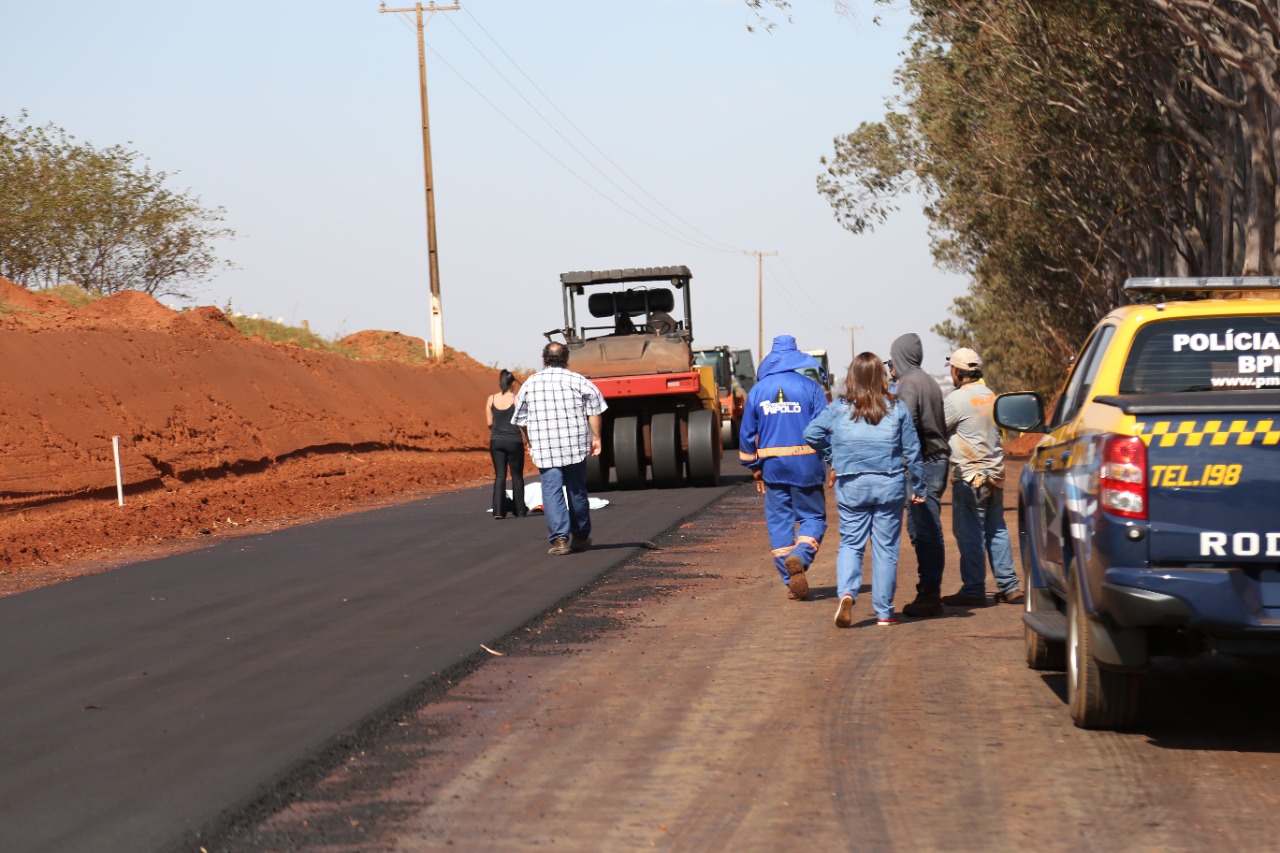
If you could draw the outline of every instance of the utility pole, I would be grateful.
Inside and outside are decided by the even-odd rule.
[[[428,247],[431,314],[431,341],[428,345],[428,357],[438,363],[443,361],[444,351],[442,310],[435,222],[434,191],[431,153],[425,55],[424,26],[423,11],[433,14],[438,11],[460,10],[460,5],[436,6],[433,1],[426,7],[418,1],[413,8],[395,9],[387,8],[384,0],[378,13],[415,13],[419,67],[420,97],[424,163],[424,178]]]
[[[851,359],[857,357],[856,338],[856,331],[863,329],[865,327],[859,326],[852,326],[848,327],[841,327],[851,332]]]
[[[779,252],[749,251],[743,251],[744,255],[756,257],[758,262],[758,337],[757,364],[762,361],[765,355],[763,348],[763,259],[767,256],[776,256]]]

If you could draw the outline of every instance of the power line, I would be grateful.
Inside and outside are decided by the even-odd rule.
[[[689,239],[680,234],[667,231],[643,219],[613,199],[577,172],[543,145],[485,95],[464,75],[432,47],[427,48],[464,83],[499,115],[562,168],[606,201],[647,227],[665,236],[698,248],[720,251]]]
[[[704,232],[681,217],[664,204],[637,181],[624,169],[616,162],[579,127],[572,120],[558,105],[555,101],[540,88],[537,84],[523,69],[519,64],[488,31],[483,25],[467,8],[463,10],[511,64],[529,83],[581,137],[615,169],[645,195],[662,209],[698,234],[713,242],[725,248],[716,251],[736,252],[741,250]],[[603,171],[596,167],[604,175]],[[454,24],[455,28],[461,29]]]
[[[522,101],[567,145],[602,177],[619,192],[656,221],[663,222],[663,218],[649,208],[609,175],[605,170],[600,167],[556,126],[534,103],[529,100],[471,39],[457,24],[449,21],[461,36]],[[533,86],[560,114],[584,139],[599,151],[601,150],[579,129],[573,123],[555,104],[528,76],[494,40],[495,45]],[[643,192],[643,187],[641,187],[604,154],[600,152],[605,159],[616,168]],[[734,252],[738,250],[732,247],[721,249],[705,243],[700,246],[710,251],[725,251]],[[700,245],[694,238],[684,235],[685,239],[692,245]],[[659,206],[670,213],[672,212],[659,202]],[[485,31],[486,35],[493,41],[492,36]],[[673,213],[671,215],[685,222]],[[718,242],[714,238],[708,237],[708,239]],[[481,25],[481,31],[485,30]],[[476,25],[480,26],[478,20]]]

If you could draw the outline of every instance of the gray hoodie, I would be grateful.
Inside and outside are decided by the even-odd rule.
[[[906,406],[917,429],[923,460],[928,461],[949,457],[949,447],[946,435],[943,398],[939,384],[922,369],[923,349],[919,336],[913,332],[898,337],[891,345],[890,356],[898,378],[897,396]]]

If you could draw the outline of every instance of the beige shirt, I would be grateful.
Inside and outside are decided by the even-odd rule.
[[[961,386],[947,395],[944,400],[944,412],[954,478],[978,486],[985,483],[997,487],[1002,487],[1004,478],[1004,461],[1000,432],[992,417],[995,395],[980,379]]]

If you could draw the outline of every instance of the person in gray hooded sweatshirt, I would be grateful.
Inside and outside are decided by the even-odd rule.
[[[946,433],[943,397],[938,382],[922,369],[923,347],[918,334],[908,333],[896,338],[890,349],[892,368],[897,380],[896,395],[905,405],[911,415],[919,440],[927,489],[924,502],[907,504],[907,531],[917,558],[918,578],[916,598],[901,609],[904,615],[918,617],[942,615],[941,586],[945,560],[944,534],[941,524],[941,499],[946,487],[950,449]]]

